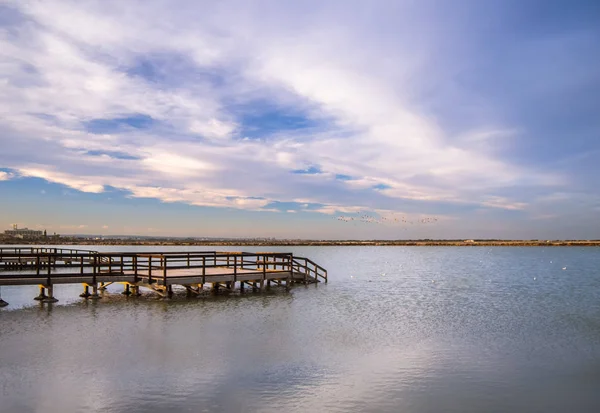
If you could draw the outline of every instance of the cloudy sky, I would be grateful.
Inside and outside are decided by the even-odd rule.
[[[13,223],[65,233],[327,238],[600,238],[600,1],[456,0],[289,1],[273,0],[168,1],[0,0],[0,229]]]

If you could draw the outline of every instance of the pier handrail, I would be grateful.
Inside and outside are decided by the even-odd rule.
[[[58,248],[50,247],[0,247],[0,260],[7,256],[34,254],[42,254],[46,253],[55,254],[77,254],[81,253],[90,254],[97,254],[98,251],[79,249]]]
[[[314,272],[314,279],[317,280],[322,277],[326,284],[328,279],[327,274],[327,270],[309,259],[304,257],[294,256],[292,261],[296,266],[296,268],[300,268],[305,269],[304,274],[310,276],[310,272]],[[311,264],[314,268],[309,268],[311,267],[307,264]],[[299,261],[305,261],[303,263]]]
[[[266,273],[289,273],[294,278],[310,283],[322,280],[327,281],[327,270],[308,258],[295,256],[290,252],[239,252],[197,251],[143,252],[104,252],[58,248],[0,248],[0,279],[21,278],[38,278],[42,276],[64,278],[88,275],[107,277],[114,276],[118,277],[134,275],[137,282],[140,278],[147,278],[149,283],[162,278],[164,283],[171,270],[177,278],[190,278],[208,275],[207,269],[218,268],[228,268],[234,274],[234,281],[239,274],[261,274],[264,281]],[[198,271],[178,271],[191,268]],[[11,274],[10,270],[17,270],[19,274]]]

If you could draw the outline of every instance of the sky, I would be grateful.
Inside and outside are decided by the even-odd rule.
[[[14,224],[65,234],[124,234],[211,237],[259,237],[333,239],[495,238],[532,239],[600,239],[600,1],[458,0],[287,1],[275,0],[168,1],[0,0],[0,230]]]

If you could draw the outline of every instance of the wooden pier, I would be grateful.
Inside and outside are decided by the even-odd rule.
[[[46,302],[56,302],[53,292],[53,285],[79,283],[83,285],[82,298],[99,298],[98,291],[113,283],[124,284],[124,294],[139,295],[140,287],[151,290],[163,297],[171,297],[173,284],[185,287],[188,295],[199,295],[207,284],[216,291],[222,288],[229,290],[251,288],[254,292],[268,288],[273,284],[288,289],[295,283],[306,284],[327,282],[327,270],[307,258],[295,256],[291,253],[261,253],[202,251],[129,253],[53,248],[21,248],[0,248],[0,285],[40,285],[40,295],[34,298]]]

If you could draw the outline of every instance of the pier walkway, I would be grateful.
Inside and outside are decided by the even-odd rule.
[[[125,294],[139,294],[140,286],[149,289],[164,297],[171,297],[173,284],[186,287],[188,295],[200,294],[207,283],[215,290],[224,289],[233,290],[238,286],[243,293],[245,286],[257,291],[275,284],[289,289],[294,283],[309,284],[327,281],[327,270],[307,258],[295,256],[291,253],[263,253],[200,251],[170,252],[102,252],[78,249],[17,247],[13,248],[0,248],[0,286],[11,285],[40,285],[40,295],[35,298],[47,302],[57,301],[53,294],[53,285],[83,283],[84,290],[81,296],[87,298],[98,298],[98,291],[113,283],[123,283]]]

